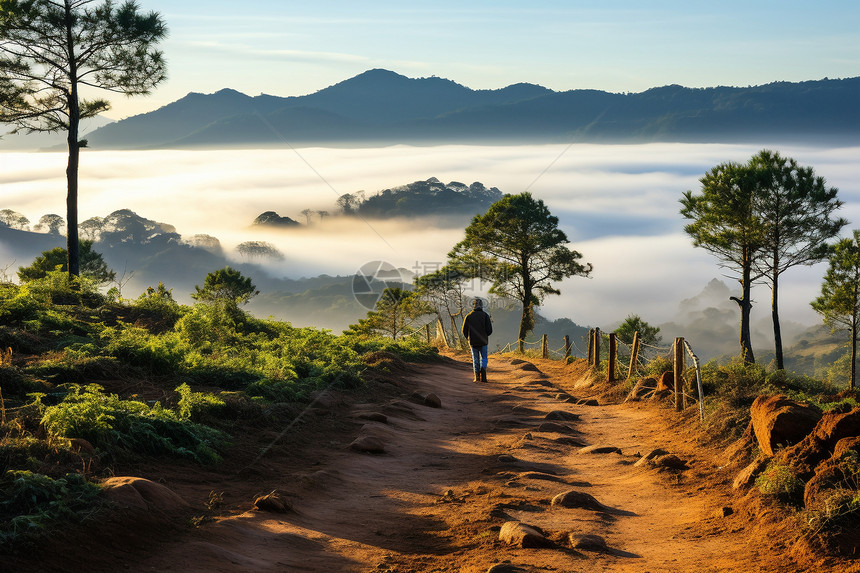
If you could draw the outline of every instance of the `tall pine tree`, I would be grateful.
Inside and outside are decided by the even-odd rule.
[[[165,78],[166,68],[162,53],[157,48],[157,43],[167,35],[166,26],[157,12],[141,13],[136,2],[129,0],[117,6],[110,0],[97,3],[93,0],[0,0],[0,123],[7,123],[27,132],[66,132],[68,147],[67,184],[67,237],[68,273],[76,277],[80,270],[78,236],[78,173],[80,149],[87,144],[79,138],[79,122],[108,110],[110,105],[106,99],[83,99],[80,91],[91,88],[130,96],[146,94]]]

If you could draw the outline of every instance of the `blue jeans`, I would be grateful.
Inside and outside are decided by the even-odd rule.
[[[473,368],[475,372],[479,372],[481,368],[487,369],[488,361],[488,344],[481,347],[471,347],[472,352]]]

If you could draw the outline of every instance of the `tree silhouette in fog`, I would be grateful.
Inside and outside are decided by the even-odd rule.
[[[251,259],[260,259],[283,260],[284,256],[273,244],[262,241],[247,241],[237,245],[237,251],[244,257]]]
[[[38,224],[34,226],[34,231],[58,235],[62,234],[61,232],[65,227],[65,221],[62,216],[55,214],[46,214],[41,217]]]

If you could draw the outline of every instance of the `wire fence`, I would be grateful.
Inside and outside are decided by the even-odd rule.
[[[658,360],[657,368],[663,368],[663,373],[673,371],[674,383],[673,393],[675,400],[676,410],[681,411],[689,404],[698,403],[700,420],[704,421],[704,395],[702,383],[700,362],[689,342],[682,337],[676,338],[671,346],[641,342],[637,332],[631,344],[618,339],[615,333],[604,334],[598,329],[592,329],[589,333],[587,352],[583,352],[570,337],[566,335],[564,345],[558,348],[549,348],[548,337],[544,334],[540,341],[518,341],[510,342],[503,346],[497,346],[497,351],[502,353],[522,350],[525,355],[539,353],[540,357],[547,359],[566,360],[573,356],[586,358],[593,372],[603,372],[605,363],[607,381],[612,382],[627,380],[647,371]],[[693,362],[694,382],[690,377],[684,359],[685,352]]]
[[[588,350],[584,353],[570,336],[565,336],[562,347],[551,348],[546,333],[537,341],[518,340],[497,346],[496,352],[503,353],[517,351],[529,355],[538,353],[541,358],[566,361],[573,357],[586,358],[594,371],[602,371],[604,353],[607,359],[606,374],[609,382],[627,380],[646,370],[656,359],[663,359],[665,369],[670,363],[672,372],[677,372],[674,391],[677,410],[683,409],[687,402],[699,402],[700,419],[704,420],[704,401],[700,363],[689,342],[680,337],[670,346],[649,343],[640,340],[638,331],[634,335],[632,344],[619,339],[615,333],[604,334],[598,329],[591,329],[588,338]],[[442,322],[437,320],[434,334],[431,323],[403,335],[407,336],[424,336],[429,341],[441,338],[449,346]],[[686,369],[683,359],[685,351],[693,362],[695,374],[695,385],[685,377]]]

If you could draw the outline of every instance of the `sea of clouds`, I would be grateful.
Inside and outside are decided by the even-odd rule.
[[[840,214],[853,223],[846,230],[860,226],[860,149],[770,145],[679,144],[658,143],[635,145],[413,146],[236,150],[84,151],[81,158],[79,207],[81,220],[127,208],[144,217],[174,225],[181,235],[207,234],[216,236],[229,251],[242,241],[262,240],[274,243],[286,258],[271,267],[279,276],[352,275],[365,261],[382,260],[412,270],[434,270],[463,234],[462,228],[440,226],[428,221],[351,221],[313,216],[313,225],[290,232],[271,232],[250,225],[255,217],[266,210],[304,222],[303,209],[335,211],[337,196],[364,190],[367,194],[430,177],[469,184],[478,181],[507,193],[529,192],[546,202],[584,261],[594,264],[592,278],[572,278],[561,284],[562,296],[548,298],[542,311],[551,318],[566,316],[580,324],[611,327],[632,312],[655,324],[675,320],[680,300],[694,296],[715,276],[736,288],[706,251],[692,247],[679,212],[681,193],[699,188],[699,177],[717,164],[729,161],[743,162],[763,148],[775,149],[813,168],[838,190],[845,205]],[[65,153],[0,152],[0,207],[20,211],[34,223],[45,213],[65,214]],[[784,319],[810,325],[820,321],[808,304],[819,292],[824,265],[789,270],[782,278],[781,307]],[[765,286],[754,289],[754,312],[759,318],[769,315],[770,292]]]

